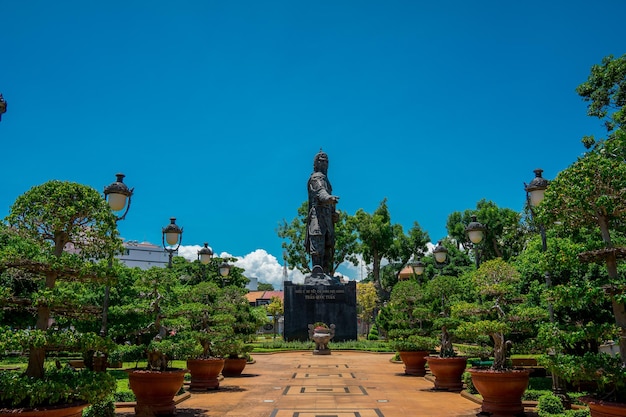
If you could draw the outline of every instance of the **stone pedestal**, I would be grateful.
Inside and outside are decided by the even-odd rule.
[[[312,323],[321,322],[328,324],[335,324],[335,334],[333,341],[357,340],[356,289],[356,281],[351,281],[346,284],[316,285],[298,285],[286,280],[284,284],[284,337],[286,341],[309,341],[309,332],[308,325]]]

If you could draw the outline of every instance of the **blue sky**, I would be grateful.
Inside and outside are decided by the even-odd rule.
[[[434,241],[446,235],[445,222],[451,212],[474,208],[483,197],[501,206],[521,211],[524,201],[523,183],[531,180],[538,166],[549,179],[572,163],[583,150],[580,139],[584,134],[602,135],[601,122],[586,116],[586,104],[575,94],[575,87],[586,80],[591,66],[610,54],[620,56],[626,52],[623,30],[624,0],[578,1],[334,1],[105,1],[31,1],[1,2],[0,90],[9,106],[0,123],[4,178],[0,202],[0,216],[6,216],[15,198],[33,186],[52,179],[76,181],[101,190],[123,171],[128,185],[135,188],[131,211],[119,227],[123,238],[161,244],[161,229],[173,215],[184,229],[183,242],[191,254],[205,241],[217,251],[239,256],[250,274],[268,282],[280,282],[281,242],[275,231],[281,219],[291,220],[306,197],[306,185],[314,156],[321,147],[330,155],[329,177],[340,200],[338,208],[354,214],[360,207],[371,213],[386,197],[393,221],[408,229],[416,220]],[[359,278],[357,271],[345,270],[351,278]]]

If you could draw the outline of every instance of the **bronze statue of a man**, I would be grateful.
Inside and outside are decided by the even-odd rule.
[[[313,273],[320,272],[320,267],[326,275],[331,275],[333,271],[333,262],[335,242],[334,224],[339,220],[339,213],[334,210],[339,197],[332,194],[332,187],[327,177],[328,163],[328,155],[321,150],[314,158],[313,171],[308,181],[308,214],[305,244],[307,253],[311,255]]]

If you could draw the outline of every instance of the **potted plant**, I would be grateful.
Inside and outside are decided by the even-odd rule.
[[[504,337],[513,330],[522,331],[527,328],[529,323],[547,318],[547,312],[537,307],[522,304],[524,298],[518,289],[520,274],[513,266],[499,258],[484,262],[472,275],[473,284],[481,296],[481,300],[473,303],[459,302],[452,305],[452,317],[466,320],[458,326],[456,333],[459,337],[469,340],[477,340],[480,335],[487,335],[492,339],[494,356],[493,365],[489,368],[472,367],[469,371],[474,385],[483,398],[482,412],[502,416],[522,414],[524,410],[521,399],[528,385],[530,371],[512,369],[507,363],[507,348],[509,344]]]
[[[399,282],[394,286],[389,301],[381,310],[376,323],[386,331],[391,342],[391,346],[396,350],[405,366],[405,373],[409,375],[424,376],[426,372],[425,366],[426,362],[425,358],[436,345],[436,340],[428,335],[431,335],[433,314],[429,308],[424,304],[425,294],[423,286],[417,281],[410,280]]]
[[[426,364],[426,358],[435,347],[436,343],[435,339],[430,337],[413,334],[396,329],[389,331],[389,336],[391,340],[390,346],[397,351],[405,367],[405,374],[417,376],[425,376],[426,372],[425,366]]]
[[[144,271],[136,271],[137,276],[132,289],[127,295],[126,304],[113,308],[112,317],[117,317],[116,321],[132,322],[135,326],[132,332],[135,344],[141,345],[147,364],[145,368],[127,369],[130,387],[137,399],[135,409],[136,414],[146,416],[175,414],[174,398],[183,385],[186,369],[171,367],[172,360],[186,356],[189,352],[190,346],[175,335],[180,321],[179,307],[186,292],[181,290],[182,285],[175,272],[168,268],[155,267]],[[121,331],[130,332],[126,327],[118,328],[116,322],[112,320],[110,332],[118,337],[128,337],[127,333],[120,335]]]
[[[462,377],[466,369],[467,363],[467,356],[458,356],[452,344],[452,340],[446,326],[442,326],[440,337],[439,355],[435,356],[428,356],[426,359],[430,370],[435,378],[434,385],[434,390],[457,391],[463,390],[463,382]]]
[[[87,332],[71,331],[76,317],[87,316],[98,309],[83,298],[88,282],[104,282],[109,272],[106,262],[96,262],[121,248],[114,215],[101,195],[93,188],[70,182],[50,181],[33,188],[17,198],[10,210],[10,214],[0,226],[0,279],[2,283],[0,302],[4,308],[0,314],[4,327],[0,332],[0,352],[19,351],[28,353],[28,365],[25,373],[0,371],[0,409],[11,414],[15,408],[33,408],[70,406],[69,414],[79,414],[88,402],[103,401],[111,396],[115,389],[115,381],[109,374],[101,372],[95,373],[88,369],[77,370],[59,369],[47,359],[47,353],[58,349],[81,351],[81,341],[86,341]]]
[[[184,299],[188,301],[178,308],[184,313],[178,327],[177,336],[188,340],[183,344],[192,348],[187,357],[187,366],[191,375],[189,390],[200,391],[219,388],[219,376],[223,369],[225,362],[224,358],[232,348],[230,342],[234,337],[235,317],[229,314],[229,309],[222,297],[223,292],[214,283],[203,281],[187,287]]]
[[[427,295],[432,304],[441,304],[439,317],[433,320],[433,328],[439,328],[439,355],[431,355],[426,358],[430,370],[435,378],[433,390],[461,391],[463,387],[462,377],[467,365],[467,357],[458,355],[453,346],[452,341],[455,330],[459,326],[459,321],[450,317],[450,303],[473,296],[464,284],[467,279],[467,274],[460,277],[438,275],[426,282]]]
[[[249,353],[254,347],[248,343],[254,341],[257,330],[268,321],[265,309],[261,307],[252,307],[245,297],[246,290],[235,286],[228,286],[223,289],[223,294],[222,298],[223,306],[221,312],[234,318],[234,323],[232,327],[233,333],[232,337],[228,342],[227,353],[222,374],[224,377],[241,375],[246,365],[251,359]]]
[[[180,346],[174,342],[158,335],[146,345],[147,359],[147,368],[126,369],[129,379],[129,386],[136,396],[135,414],[139,416],[171,415],[175,414],[175,403],[174,398],[182,387],[187,369],[171,368],[171,361],[176,357],[180,356]]]
[[[550,368],[553,372],[557,372],[560,377],[574,385],[585,385],[588,395],[578,398],[589,406],[592,416],[626,416],[626,371],[619,356],[606,353],[587,352],[582,355],[575,355],[563,354],[543,357],[541,363]]]

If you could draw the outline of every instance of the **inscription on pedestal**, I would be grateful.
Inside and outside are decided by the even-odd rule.
[[[335,324],[335,337],[330,341],[332,347],[332,341],[357,340],[356,293],[356,282],[352,281],[344,285],[298,285],[288,281],[284,285],[284,321],[285,325],[284,332],[285,341],[295,340],[304,341],[309,340],[308,325],[318,322],[323,322],[328,325]]]

